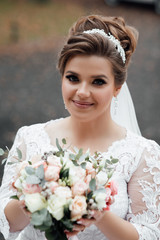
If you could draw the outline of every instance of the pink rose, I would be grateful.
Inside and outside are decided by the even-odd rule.
[[[42,189],[38,184],[29,184],[25,183],[23,187],[23,193],[25,194],[40,193]]]
[[[46,161],[45,163],[42,159],[41,161],[37,162],[30,166],[34,167],[32,168],[37,168],[41,165],[45,166],[44,167],[44,172],[46,170],[48,166],[47,167]]]
[[[52,181],[57,181],[59,179],[60,167],[58,166],[48,166],[45,172],[45,179],[49,181],[54,180]]]
[[[108,186],[111,190],[111,195],[113,196],[117,194],[118,192],[118,188],[116,183],[112,180],[112,181],[109,182],[107,188]]]
[[[107,187],[106,190],[106,200],[105,198],[106,204],[110,199],[110,197],[112,193],[110,188]]]
[[[83,215],[87,213],[86,207],[87,208],[86,198],[83,196],[75,196],[75,197],[72,202],[70,206],[71,214],[71,216],[72,220],[76,220],[81,218]]]
[[[84,193],[87,189],[88,185],[84,182],[80,180],[80,181],[77,182],[73,185],[72,190],[73,196],[79,195],[83,195]]]

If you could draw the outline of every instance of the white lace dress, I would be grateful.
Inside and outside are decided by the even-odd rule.
[[[138,232],[140,240],[156,240],[160,239],[160,147],[155,142],[136,135],[128,131],[124,139],[114,142],[104,154],[104,155],[109,157],[111,156],[119,159],[113,178],[118,182],[118,194],[115,199],[115,202],[112,206],[111,210],[120,217],[129,221],[134,225]],[[1,188],[0,189],[0,231],[4,234],[5,239],[12,240],[16,239],[21,240],[45,240],[44,234],[39,231],[34,229],[32,225],[28,225],[23,231],[14,233],[9,233],[9,225],[4,213],[4,209],[6,205],[10,200],[10,197],[13,193],[9,184],[12,180],[15,174],[16,163],[15,165],[5,165],[4,175]],[[37,124],[26,127],[22,127],[18,132],[9,155],[9,162],[16,153],[16,148],[23,144],[26,148],[26,161],[30,160],[30,157],[36,154],[42,154],[46,151],[53,150],[55,147],[51,145],[49,137],[45,130],[46,125],[50,123],[50,122],[43,124]],[[106,240],[107,238],[97,229],[95,225],[90,226],[92,227],[87,228],[82,232],[78,234],[78,239],[83,240]]]

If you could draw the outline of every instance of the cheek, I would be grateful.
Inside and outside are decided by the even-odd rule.
[[[99,103],[103,106],[105,106],[109,104],[110,104],[111,101],[113,97],[113,93],[110,91],[106,91],[102,92],[98,94],[97,95],[97,99]]]

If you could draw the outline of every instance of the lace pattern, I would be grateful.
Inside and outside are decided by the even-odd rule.
[[[113,156],[119,159],[113,178],[118,181],[118,195],[116,196],[115,203],[112,205],[111,210],[120,217],[129,221],[135,226],[139,234],[139,240],[158,240],[160,235],[160,157],[160,147],[153,141],[147,140],[128,131],[126,136],[124,139],[114,142],[107,152],[102,153],[107,157]],[[26,146],[26,160],[29,160],[34,154],[41,154],[47,151],[53,150],[55,147],[50,144],[50,140],[45,130],[45,126],[51,122],[48,122],[44,124],[38,124],[21,128],[18,132],[13,146],[9,155],[9,162],[16,153],[16,148],[23,144]],[[0,205],[2,206],[0,210],[0,229],[6,239],[10,239],[25,240],[30,239],[41,240],[45,239],[44,234],[34,229],[30,224],[20,233],[9,233],[9,226],[4,214],[4,209],[6,205],[10,200],[9,197],[14,194],[9,187],[9,182],[11,182],[15,172],[16,164],[14,165],[6,165],[0,193]],[[78,239],[89,240],[105,240],[107,239],[94,225],[85,229],[84,232],[78,234]]]

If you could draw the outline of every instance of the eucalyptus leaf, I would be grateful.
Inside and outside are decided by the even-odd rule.
[[[22,153],[20,149],[18,148],[16,148],[16,149],[18,156],[19,160],[23,159],[22,158]]]
[[[26,182],[29,184],[39,184],[41,182],[39,178],[38,177],[34,175],[31,175],[26,178]]]
[[[7,162],[7,165],[12,165],[16,163],[17,162]]]
[[[19,200],[18,196],[16,195],[12,196],[9,198],[14,199]]]
[[[102,193],[106,193],[106,189],[104,188],[100,188],[94,191],[94,195],[95,195],[101,192]]]
[[[95,178],[92,178],[89,184],[89,189],[90,187],[91,191],[95,191],[96,189],[96,182]]]
[[[86,164],[88,163],[84,162],[79,165],[84,169],[86,169]]]
[[[107,159],[106,158],[106,163],[109,164],[111,164],[111,161]]]
[[[90,191],[92,192],[87,193],[87,199],[90,200],[91,199],[93,195],[93,191]]]
[[[1,147],[0,149],[0,156],[3,156],[5,152],[4,151]]]
[[[35,173],[35,169],[29,166],[26,166],[25,169],[26,173],[30,175],[36,174]]]
[[[44,177],[44,167],[45,166],[41,165],[36,169],[36,173],[35,171],[37,177],[41,179],[45,178]]]
[[[66,139],[64,137],[62,140],[63,145],[64,144],[66,144]]]
[[[37,226],[37,228],[44,231],[50,228],[51,225],[52,227],[52,218],[50,214],[47,210],[48,209],[43,208],[45,209],[42,209],[38,211],[37,210],[34,214],[33,212],[31,218],[31,223],[35,226]]]
[[[2,161],[2,165],[6,163],[7,159],[8,158],[4,158]]]
[[[120,160],[113,158],[111,161],[112,164],[114,164],[118,162]]]
[[[69,219],[65,218],[64,218],[62,219],[61,220],[61,221],[67,230],[72,230],[73,226],[73,224]]]
[[[73,161],[72,159],[72,161],[75,166],[79,166],[80,165],[76,162],[78,161]]]
[[[56,137],[56,145],[59,151],[62,152],[63,150],[60,145],[58,139]]]
[[[76,155],[72,154],[69,154],[69,158],[72,160],[75,160],[76,159]]]

